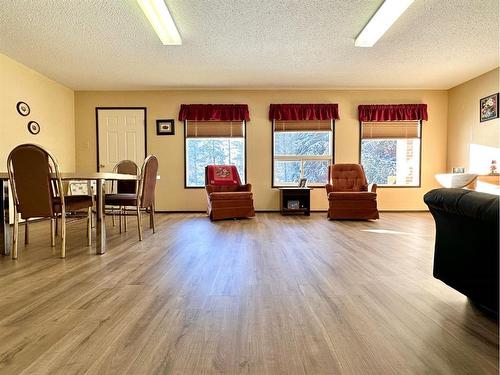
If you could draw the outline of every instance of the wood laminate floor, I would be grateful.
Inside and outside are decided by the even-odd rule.
[[[158,232],[153,235],[146,229],[144,242],[137,242],[137,232],[131,218],[128,233],[121,235],[108,224],[109,249],[106,255],[96,256],[85,246],[84,221],[69,224],[67,260],[58,259],[49,246],[49,222],[31,224],[32,244],[20,246],[18,262],[0,257],[0,374],[385,374],[498,374],[498,325],[468,303],[465,297],[432,277],[434,222],[428,213],[382,213],[381,220],[374,222],[329,222],[323,213],[314,213],[309,217],[287,217],[267,212],[250,220],[211,222],[202,214],[158,214]]]

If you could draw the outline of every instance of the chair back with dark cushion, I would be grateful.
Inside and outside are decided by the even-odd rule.
[[[339,192],[352,192],[367,191],[368,185],[364,170],[362,166],[358,164],[334,164],[329,166],[329,184],[331,184],[333,189],[332,191]]]
[[[139,175],[139,168],[137,164],[133,161],[129,160],[121,160],[114,168],[115,173],[134,175]],[[137,181],[125,180],[118,180],[117,183],[117,190],[116,190],[118,194],[135,194],[137,191]]]
[[[38,145],[30,144],[24,144],[18,146],[12,150],[8,157],[7,165],[11,187],[13,194],[14,203],[22,218],[25,219],[36,217],[52,217],[54,213],[53,194],[54,194],[50,174],[55,171],[58,182],[57,190],[62,191],[62,184],[57,163],[54,157],[47,151]]]
[[[208,185],[218,186],[239,187],[241,183],[240,177],[237,169],[235,165],[208,165],[205,169],[205,184]]]
[[[158,158],[154,155],[149,155],[145,160],[141,170],[141,178],[140,182],[139,191],[140,195],[138,201],[141,208],[148,208],[154,206],[155,196],[155,189],[157,177],[158,167]]]

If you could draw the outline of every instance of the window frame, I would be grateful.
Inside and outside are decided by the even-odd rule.
[[[311,160],[326,160],[325,156],[305,156],[301,158],[293,158],[293,156],[280,156],[276,157],[274,148],[275,144],[275,121],[273,118],[271,129],[272,148],[271,167],[271,188],[280,188],[293,187],[297,185],[289,184],[276,184],[274,179],[275,175],[274,167],[275,169],[275,160],[281,160],[299,161],[301,162]],[[319,131],[322,132],[331,132],[331,157],[329,158],[330,164],[335,164],[335,120],[333,119],[329,121],[331,121],[331,131]],[[307,186],[312,188],[325,187],[328,181],[324,184],[320,184],[316,183],[313,184],[307,183]]]
[[[422,148],[423,140],[423,131],[422,120],[418,120],[419,131],[420,137],[419,136],[420,141],[419,154],[419,169],[418,173],[419,177],[419,181],[418,185],[377,185],[377,189],[394,188],[422,188],[422,154],[423,146]],[[362,142],[362,121],[359,121],[359,130],[358,161],[361,166]],[[395,138],[386,138],[389,139],[397,139]],[[372,183],[369,180],[368,183]]]
[[[205,189],[205,185],[201,186],[188,186],[187,181],[188,174],[187,171],[187,125],[189,120],[184,120],[184,127],[183,125],[184,133],[184,189]],[[243,138],[244,158],[244,169],[245,167],[244,180],[247,184],[247,141],[246,120],[243,120],[243,131],[244,137],[233,137],[236,138]],[[231,137],[211,137],[214,139],[225,139]],[[204,137],[199,137],[202,138]]]

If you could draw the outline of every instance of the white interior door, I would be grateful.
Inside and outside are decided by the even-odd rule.
[[[140,168],[145,158],[145,109],[97,109],[98,147],[98,171],[105,172],[111,172],[116,164],[120,161],[125,159],[135,161]]]

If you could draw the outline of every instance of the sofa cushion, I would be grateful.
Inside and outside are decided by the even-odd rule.
[[[122,206],[136,206],[137,204],[137,196],[136,194],[126,193],[121,193],[117,194],[106,194],[105,199],[105,205]]]
[[[214,192],[209,194],[209,196],[211,200],[231,200],[248,199],[252,199],[253,197],[252,193],[250,192]]]
[[[64,196],[65,206],[65,210],[68,211],[78,210],[91,207],[93,203],[92,201],[92,197],[88,195],[74,195],[70,196]],[[61,197],[53,197],[54,211],[60,213],[62,208],[61,207]]]
[[[330,192],[328,195],[328,199],[331,200],[376,200],[377,195],[376,193],[368,192]]]

